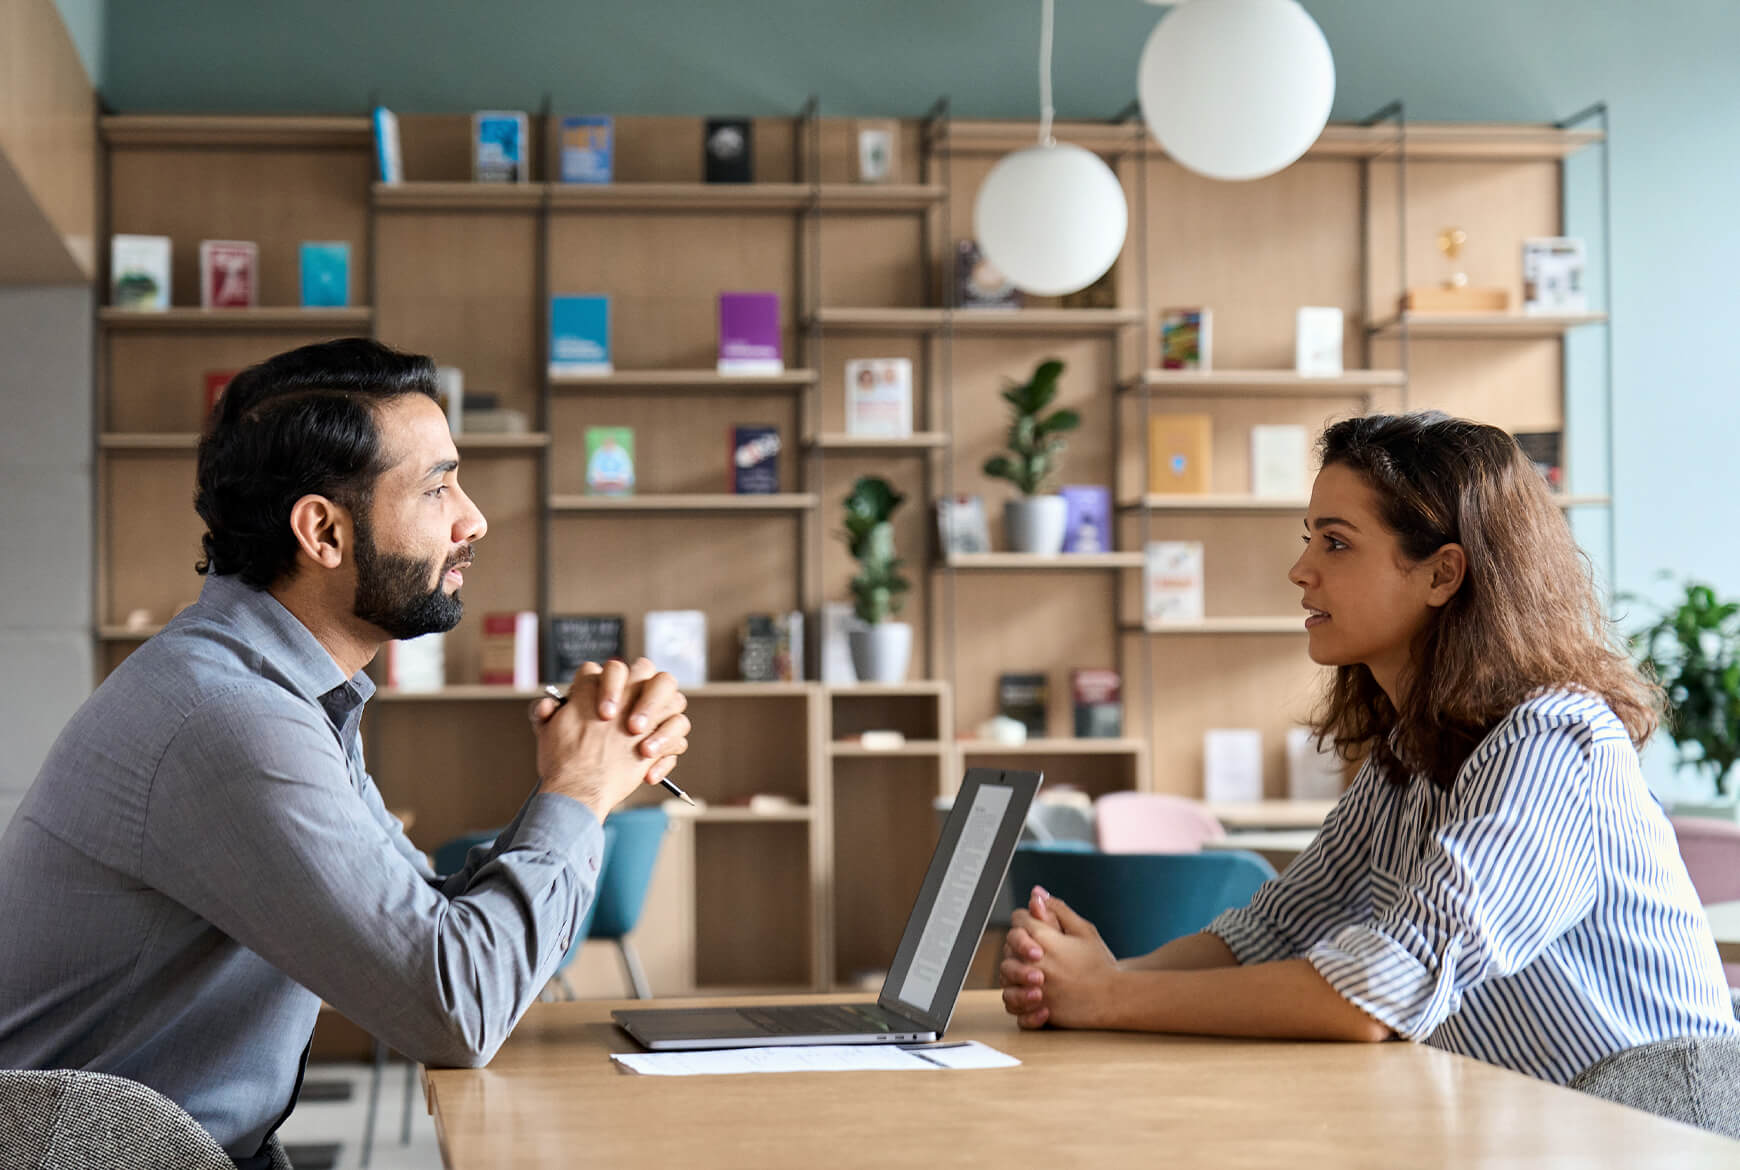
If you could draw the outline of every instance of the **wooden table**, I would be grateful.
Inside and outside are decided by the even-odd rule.
[[[1718,949],[1724,962],[1740,964],[1740,901],[1723,903],[1708,904],[1704,907],[1715,937]]]
[[[997,992],[967,992],[948,1037],[979,1039],[1023,1060],[1023,1067],[1005,1070],[764,1075],[683,1078],[639,1077],[618,1072],[606,1054],[635,1048],[609,1021],[610,1003],[536,1004],[487,1069],[428,1071],[427,1096],[448,1170],[573,1166],[724,1167],[1045,1166],[1356,1167],[1734,1167],[1740,1144],[1458,1056],[1402,1042],[1370,1045],[1272,1043],[1108,1033],[1018,1032],[1001,1010]]]

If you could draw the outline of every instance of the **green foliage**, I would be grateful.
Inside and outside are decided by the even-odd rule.
[[[1057,397],[1059,378],[1065,366],[1059,359],[1048,359],[1040,364],[1026,383],[1010,385],[1001,396],[1010,405],[1011,420],[1006,441],[1009,452],[988,458],[981,470],[990,477],[1009,480],[1025,497],[1039,494],[1057,468],[1058,459],[1067,446],[1062,434],[1080,426],[1080,413],[1070,409],[1059,409],[1047,415],[1043,413]]]
[[[1671,608],[1659,611],[1656,623],[1632,637],[1632,646],[1666,692],[1669,704],[1666,727],[1680,752],[1680,763],[1708,773],[1719,796],[1725,791],[1727,779],[1740,755],[1740,602],[1719,600],[1710,586],[1688,580],[1683,599]]]
[[[899,572],[903,562],[895,556],[894,536],[890,518],[906,498],[881,477],[863,476],[858,479],[844,501],[845,529],[840,535],[859,564],[859,573],[850,582],[856,616],[868,624],[879,623],[900,612],[911,583]]]

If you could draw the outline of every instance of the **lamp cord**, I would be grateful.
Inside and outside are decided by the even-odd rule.
[[[1056,145],[1052,135],[1053,108],[1051,86],[1051,65],[1053,32],[1054,0],[1042,0],[1042,25],[1040,43],[1040,65],[1039,76],[1041,103],[1041,118],[1039,132],[1039,140],[1042,145],[1050,146]]]

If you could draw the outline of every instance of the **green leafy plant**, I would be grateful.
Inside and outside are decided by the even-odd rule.
[[[859,572],[850,583],[856,616],[868,624],[881,623],[901,611],[910,583],[899,571],[903,563],[896,555],[891,517],[906,498],[881,477],[863,476],[858,479],[845,499],[845,530],[841,534],[851,554],[859,562]]]
[[[982,470],[987,476],[1009,480],[1025,497],[1039,494],[1056,469],[1059,458],[1067,446],[1062,434],[1079,427],[1082,418],[1076,410],[1064,409],[1043,413],[1057,398],[1059,378],[1065,365],[1058,359],[1048,359],[1038,365],[1028,382],[1010,385],[1001,396],[1011,407],[1011,419],[1006,442],[1009,451],[987,459]]]
[[[1740,602],[1720,600],[1710,586],[1688,580],[1683,599],[1671,607],[1658,610],[1658,621],[1632,637],[1633,648],[1666,692],[1669,705],[1665,727],[1679,750],[1681,765],[1708,772],[1718,796],[1726,792],[1727,780],[1740,756]]]

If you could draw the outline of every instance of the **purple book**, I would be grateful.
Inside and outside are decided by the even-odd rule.
[[[1062,551],[1067,554],[1087,554],[1109,552],[1113,548],[1110,527],[1110,493],[1108,488],[1099,486],[1065,485],[1058,489],[1066,504],[1065,538]]]
[[[780,295],[774,292],[721,292],[718,297],[719,325],[717,371],[721,374],[764,376],[784,373],[781,326]]]

